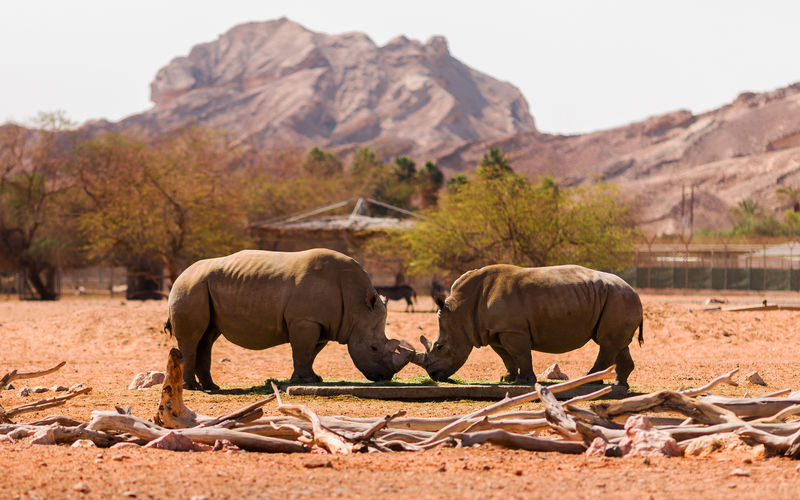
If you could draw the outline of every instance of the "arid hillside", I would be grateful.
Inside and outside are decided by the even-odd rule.
[[[478,142],[459,148],[440,158],[441,165],[460,171],[490,146],[498,146],[510,154],[514,168],[530,176],[550,175],[569,186],[602,179],[621,187],[626,196],[635,201],[643,228],[649,233],[677,233],[681,231],[681,203],[685,192],[684,216],[688,217],[691,193],[694,188],[694,228],[723,228],[729,225],[728,210],[743,199],[752,198],[768,209],[779,210],[787,208],[786,202],[775,195],[775,190],[783,186],[800,186],[800,84],[761,94],[743,93],[731,104],[697,116],[685,110],[657,116],[622,127],[583,135],[559,136],[536,133],[521,133],[498,140]]]

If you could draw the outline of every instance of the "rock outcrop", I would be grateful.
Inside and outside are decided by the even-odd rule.
[[[390,154],[434,154],[465,142],[495,138],[523,131],[535,134],[535,126],[524,97],[516,88],[470,68],[451,56],[444,37],[433,37],[425,44],[399,36],[380,48],[362,32],[333,35],[313,32],[287,19],[238,25],[212,42],[195,46],[187,57],[178,57],[159,71],[150,87],[154,108],[119,122],[119,127],[138,129],[147,134],[159,134],[194,122],[228,131],[234,139],[264,148],[319,146],[339,150],[362,145],[373,145]]]

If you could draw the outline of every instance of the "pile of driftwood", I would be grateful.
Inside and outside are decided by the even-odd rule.
[[[610,387],[561,403],[552,394],[613,377],[613,367],[585,377],[546,387],[538,384],[531,393],[502,400],[461,416],[429,418],[407,417],[403,411],[380,418],[364,418],[319,416],[305,405],[284,403],[276,387],[273,395],[229,414],[215,418],[197,414],[184,404],[182,393],[182,356],[176,348],[170,352],[159,407],[152,421],[134,417],[129,410],[94,411],[88,424],[57,416],[30,424],[0,424],[0,435],[17,437],[35,432],[34,443],[70,443],[81,439],[102,447],[134,444],[178,450],[237,449],[265,452],[307,452],[318,447],[332,453],[417,451],[443,445],[467,447],[485,443],[523,450],[605,455],[648,454],[675,455],[690,454],[699,442],[734,440],[742,447],[761,446],[765,454],[800,457],[800,420],[786,422],[791,417],[800,413],[800,395],[783,391],[755,398],[736,399],[702,395],[719,383],[737,384],[733,379],[734,370],[697,389],[657,392],[610,402],[595,403],[588,408],[577,407],[574,403],[598,398],[609,392]],[[513,411],[521,404],[536,400],[544,403],[544,409],[537,411]],[[275,399],[279,415],[265,417],[262,406]],[[666,414],[683,416],[656,416]]]

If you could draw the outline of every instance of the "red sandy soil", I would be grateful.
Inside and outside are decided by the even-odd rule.
[[[762,459],[728,453],[705,458],[597,458],[508,450],[490,445],[464,449],[440,448],[424,452],[336,456],[316,454],[281,455],[240,452],[176,452],[133,448],[107,449],[33,445],[27,439],[0,445],[0,462],[6,472],[0,476],[0,498],[369,498],[382,497],[475,498],[797,498],[800,494],[800,462],[779,458]],[[57,372],[37,379],[15,381],[16,387],[88,384],[93,392],[69,401],[64,407],[17,416],[16,422],[30,422],[56,413],[87,421],[92,410],[131,406],[133,415],[151,419],[157,407],[160,387],[132,391],[126,387],[138,372],[163,369],[173,340],[160,332],[166,317],[166,302],[138,302],[104,298],[67,298],[51,304],[0,299],[0,375],[13,369],[32,371],[48,368],[65,359],[67,365]],[[703,311],[709,293],[692,296],[643,294],[645,314],[645,345],[631,347],[636,367],[630,379],[633,392],[696,386],[739,366],[739,377],[756,370],[768,384],[764,387],[747,383],[714,391],[722,395],[757,395],[788,387],[800,390],[799,310],[743,312]],[[185,392],[185,404],[201,414],[220,415],[263,397],[265,378],[287,378],[291,372],[289,346],[249,352],[220,339],[214,347],[212,373],[224,393]],[[336,398],[291,397],[287,401],[304,403],[323,415],[381,416],[404,408],[411,416],[437,416],[461,414],[489,404],[481,401],[455,401],[418,403]],[[417,313],[405,313],[400,302],[391,302],[386,334],[418,344],[419,334],[436,337],[436,318],[429,299],[421,298]],[[573,379],[589,370],[598,348],[589,346],[563,355],[532,353],[536,372],[555,362]],[[325,378],[361,378],[342,345],[328,345],[318,357],[314,369]],[[499,358],[488,348],[475,350],[457,376],[468,379],[498,379],[504,371]],[[800,295],[786,294],[727,296],[737,304],[796,303]],[[7,409],[54,393],[21,397],[16,391],[0,391],[0,405]],[[409,378],[423,373],[420,368],[409,364],[398,376]],[[748,476],[731,476],[733,469],[744,469]],[[264,411],[276,413],[270,403]],[[522,408],[539,408],[532,402]]]

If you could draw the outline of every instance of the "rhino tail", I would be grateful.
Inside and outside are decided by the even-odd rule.
[[[168,318],[163,328],[163,333],[168,335],[171,337],[173,334],[171,322],[170,318]]]
[[[642,346],[644,342],[643,331],[643,320],[641,320],[639,325],[638,342],[638,343],[640,347]]]

